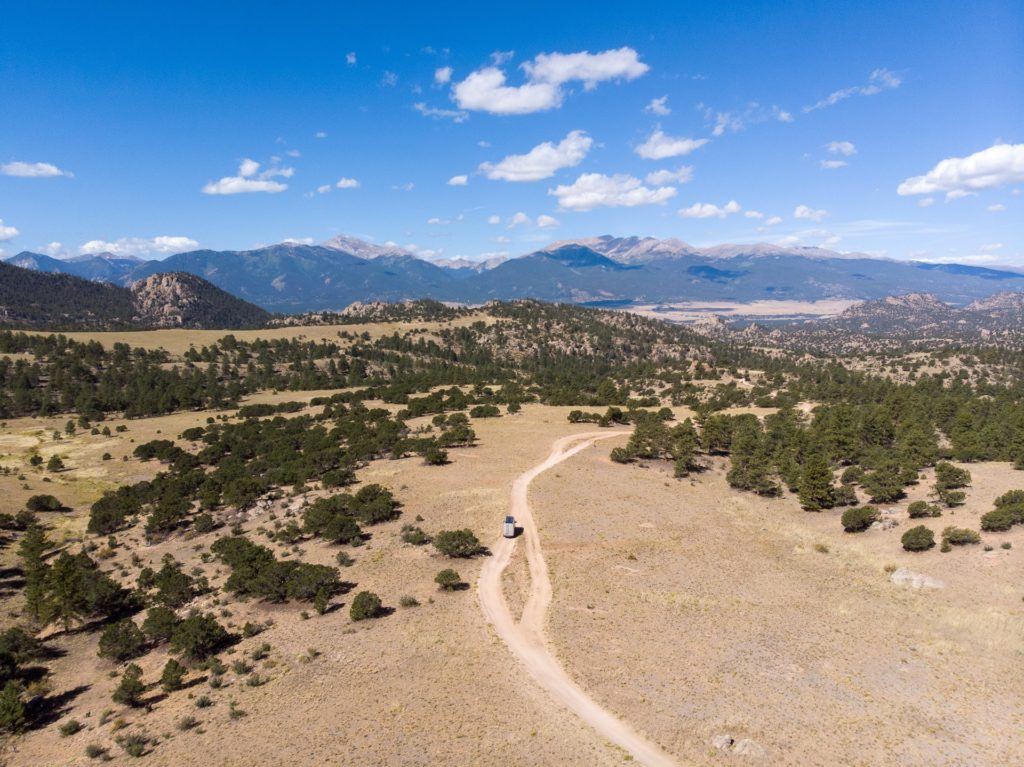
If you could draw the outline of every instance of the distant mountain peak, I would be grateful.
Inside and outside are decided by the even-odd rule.
[[[415,256],[412,252],[393,243],[387,243],[379,245],[347,235],[337,235],[322,243],[322,247],[343,252],[367,260],[371,260],[386,256]]]

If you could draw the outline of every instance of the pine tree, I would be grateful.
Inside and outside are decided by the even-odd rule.
[[[806,461],[800,475],[798,495],[802,508],[811,511],[818,511],[822,509],[831,508],[834,504],[834,491],[832,471],[823,455],[819,452],[814,452]]]
[[[0,730],[14,732],[19,730],[25,725],[25,708],[21,698],[21,689],[14,681],[8,681],[0,693]]]
[[[41,621],[46,613],[45,596],[45,580],[48,568],[42,556],[51,546],[42,527],[33,523],[26,531],[19,545],[18,553],[22,561],[22,568],[25,580],[24,592],[25,598],[25,611],[37,621]]]

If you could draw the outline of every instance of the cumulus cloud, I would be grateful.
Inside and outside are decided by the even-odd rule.
[[[844,160],[834,159],[822,160],[819,166],[823,169],[836,169],[846,167],[848,163]]]
[[[13,177],[30,178],[73,177],[72,173],[61,169],[50,163],[38,162],[13,161],[0,166],[0,174]]]
[[[987,210],[990,212],[1004,212],[1006,209],[1006,205],[999,203],[988,205]]]
[[[731,200],[727,203],[720,207],[714,204],[706,203],[695,203],[687,208],[681,209],[678,212],[681,217],[688,218],[699,218],[699,219],[716,217],[722,218],[740,211],[741,207],[736,200]]]
[[[819,222],[829,215],[828,211],[823,209],[814,209],[806,205],[801,204],[795,207],[793,214],[794,218],[804,220],[809,220]]]
[[[509,219],[508,226],[509,229],[524,225],[528,225],[531,223],[531,219],[524,212],[517,212]]]
[[[942,160],[927,173],[906,179],[897,188],[898,194],[905,196],[945,192],[947,200],[956,199],[982,190],[1010,184],[1024,182],[1024,144],[997,144],[965,157],[955,157]]]
[[[238,175],[224,177],[215,182],[208,182],[202,189],[202,193],[212,195],[228,195],[259,192],[270,193],[278,193],[288,189],[287,184],[271,180],[276,177],[290,178],[293,174],[294,170],[288,167],[273,166],[260,172],[261,164],[249,158],[244,158],[239,165]]]
[[[884,91],[898,88],[903,83],[899,76],[887,69],[880,68],[873,71],[870,75],[867,84],[845,88],[833,92],[813,105],[805,106],[803,110],[805,113],[833,106],[853,96],[868,96],[875,95]]]
[[[457,175],[452,177],[448,180],[447,184],[451,186],[466,186],[468,183],[468,175],[462,174],[464,175]]]
[[[453,86],[452,96],[461,109],[509,115],[534,113],[560,107],[564,97],[564,85],[571,82],[582,82],[585,90],[591,90],[601,82],[612,80],[632,80],[647,72],[650,68],[640,61],[635,50],[625,47],[594,54],[588,52],[539,54],[533,60],[522,65],[527,79],[522,85],[508,86],[506,72],[500,68],[508,59],[504,56],[494,59],[494,65],[478,69]]]
[[[324,131],[317,131],[315,135],[316,140],[317,139],[323,139],[327,137],[329,135]]]
[[[497,163],[483,162],[478,168],[490,179],[517,182],[528,182],[549,178],[560,169],[576,166],[585,158],[594,141],[583,131],[575,129],[556,145],[551,142],[545,142],[536,146],[527,153],[520,155],[510,155]]]
[[[196,240],[185,236],[172,236],[164,235],[151,238],[126,237],[111,241],[106,241],[98,239],[88,241],[79,247],[80,254],[87,255],[94,255],[102,253],[110,253],[116,256],[133,256],[146,257],[158,255],[165,255],[193,250],[200,246]],[[51,243],[59,247],[60,243]]]
[[[645,159],[659,160],[677,156],[685,156],[708,143],[709,139],[695,139],[669,136],[657,128],[644,142],[635,148],[635,153]]]
[[[335,187],[339,189],[348,189],[357,188],[360,186],[360,182],[354,178],[342,177],[336,182]]]
[[[316,192],[322,195],[330,192],[333,187],[329,184],[325,184],[317,187]]]
[[[668,95],[658,98],[654,98],[645,106],[644,111],[653,114],[660,116],[665,116],[671,113],[671,110],[667,103],[668,101]]]
[[[536,223],[539,228],[553,228],[559,226],[561,222],[549,215],[543,214],[537,217]]]
[[[351,65],[355,65],[357,62],[357,57],[355,52],[350,52],[346,54],[346,60],[347,64]]]
[[[0,242],[7,241],[17,237],[20,233],[16,227],[5,225],[2,218],[0,220]]]
[[[436,68],[434,75],[434,82],[440,85],[449,83],[451,79],[453,71],[450,66],[444,66],[446,67]]]
[[[779,216],[772,216],[764,221],[765,226],[774,226],[782,223],[783,219]]]
[[[760,211],[754,210],[748,210],[744,212],[744,217],[752,219],[764,219],[764,213]]]
[[[417,102],[412,106],[415,110],[424,116],[436,119],[449,119],[456,123],[461,123],[468,119],[469,115],[467,111],[432,107],[423,102]]]
[[[676,195],[678,190],[671,186],[663,186],[652,188],[644,186],[641,180],[626,174],[616,174],[611,176],[595,173],[581,174],[571,185],[560,185],[553,189],[549,189],[548,193],[557,197],[560,209],[579,211],[587,211],[599,207],[634,207],[643,205],[662,204]]]
[[[495,214],[491,214],[487,220],[488,224],[492,225],[496,225],[501,223],[501,217]]]
[[[842,155],[843,156],[853,156],[856,152],[856,147],[852,142],[846,141],[833,141],[826,144],[826,148],[829,153]]]
[[[662,169],[650,172],[645,177],[646,183],[654,185],[664,185],[674,183],[685,184],[692,180],[693,176],[693,168],[690,166],[680,166],[677,170]]]

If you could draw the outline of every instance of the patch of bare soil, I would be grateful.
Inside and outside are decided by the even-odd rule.
[[[925,482],[892,509],[899,526],[857,534],[843,534],[838,511],[804,513],[793,498],[767,500],[727,488],[722,465],[692,479],[674,480],[667,465],[648,468],[611,464],[606,442],[536,479],[531,499],[555,588],[547,633],[572,678],[602,704],[681,758],[698,763],[744,762],[740,753],[711,745],[717,735],[753,740],[773,765],[997,766],[1024,763],[1024,679],[1018,671],[1024,646],[1024,530],[983,535],[983,545],[914,554],[903,551],[898,538],[910,526],[905,505],[929,491]],[[938,533],[949,524],[978,528],[978,520],[1002,491],[1024,485],[1024,474],[1001,464],[970,465],[975,480],[965,507],[924,522]],[[903,566],[945,582],[945,588],[915,590],[893,584],[888,571]]]

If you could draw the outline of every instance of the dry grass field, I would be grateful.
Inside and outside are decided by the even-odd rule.
[[[909,555],[898,546],[906,521],[891,530],[844,535],[836,512],[801,512],[792,499],[766,500],[727,489],[721,465],[690,480],[673,480],[667,467],[612,464],[606,457],[615,439],[588,449],[536,479],[530,494],[555,589],[547,634],[571,676],[602,704],[686,763],[742,763],[748,758],[710,745],[716,734],[754,740],[770,765],[1003,765],[1024,759],[1021,732],[1024,686],[1015,670],[1024,646],[1022,599],[1024,533],[985,535],[987,543],[1012,542],[1012,549],[974,547]],[[480,445],[453,451],[451,465],[427,468],[419,458],[375,462],[360,479],[387,485],[404,504],[401,519],[376,527],[342,578],[379,593],[394,613],[363,625],[351,622],[344,595],[331,613],[303,618],[302,605],[218,604],[210,594],[195,600],[237,631],[246,621],[273,621],[272,627],[230,649],[223,661],[246,660],[266,683],[250,687],[245,674],[229,670],[221,688],[211,689],[204,671],[192,674],[193,685],[140,712],[111,703],[114,665],[96,657],[96,633],[54,637],[64,655],[51,663],[57,690],[70,693],[64,718],[11,743],[5,755],[8,765],[87,764],[86,745],[101,744],[121,760],[116,735],[141,730],[158,739],[145,763],[164,765],[323,764],[622,765],[627,757],[557,706],[518,668],[482,616],[473,591],[438,592],[432,576],[451,562],[399,539],[400,525],[416,520],[427,532],[469,526],[487,543],[497,540],[512,478],[544,458],[555,438],[587,429],[566,423],[566,408],[528,406],[517,416],[476,421]],[[105,440],[82,435],[59,443],[73,468],[104,448],[119,456],[131,451],[126,440],[173,434],[205,418],[193,414],[131,422],[131,431]],[[927,523],[938,530],[952,522],[974,526],[997,494],[1024,483],[1024,475],[999,464],[971,465],[974,481],[967,506]],[[155,565],[167,551],[219,584],[224,567],[201,561],[195,549],[219,533],[148,545],[135,533],[108,562],[127,565],[131,551]],[[116,459],[54,484],[77,489],[83,505],[97,488],[150,473],[153,465]],[[902,565],[945,581],[944,589],[915,591],[891,584],[888,571]],[[273,515],[284,521],[302,499],[286,497],[242,523],[257,541]],[[529,583],[520,546],[505,577],[505,593],[515,612]],[[300,545],[304,560],[331,564],[337,548],[311,541]],[[6,462],[26,432],[29,424],[11,422],[4,433]],[[167,657],[161,649],[141,659],[146,679],[155,679]],[[463,581],[474,584],[481,561],[455,562]],[[71,717],[86,725],[78,734],[61,738],[57,727]],[[84,507],[70,514],[69,530],[79,530]],[[188,715],[200,723],[186,732],[176,727]],[[421,606],[399,608],[402,595],[414,596]],[[257,662],[251,653],[266,642],[272,649]],[[201,695],[214,701],[208,709],[195,707]]]
[[[199,348],[212,344],[229,333],[242,341],[289,339],[309,341],[337,341],[341,332],[358,335],[368,333],[372,339],[397,332],[402,333],[414,328],[430,332],[445,327],[467,326],[479,321],[492,322],[493,318],[483,313],[441,322],[383,322],[331,325],[287,326],[235,331],[187,329],[172,329],[125,331],[95,331],[69,332],[61,334],[78,342],[97,341],[107,349],[118,343],[125,343],[134,348],[163,349],[173,355],[182,355],[191,347]],[[27,331],[36,335],[49,335],[44,331]]]

